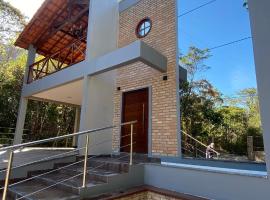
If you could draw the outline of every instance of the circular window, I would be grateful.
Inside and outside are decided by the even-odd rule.
[[[150,18],[146,18],[142,20],[141,20],[137,27],[136,32],[138,38],[142,38],[147,36],[150,32],[152,27],[152,20],[151,22]]]

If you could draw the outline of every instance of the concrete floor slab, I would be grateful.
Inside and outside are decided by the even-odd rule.
[[[15,167],[24,164],[40,160],[46,158],[51,157],[53,158],[59,154],[64,154],[70,151],[72,151],[75,149],[71,148],[23,148],[25,149],[17,150],[14,153],[13,167]],[[6,168],[8,163],[9,153],[6,151],[0,151],[0,170],[2,170]],[[73,153],[69,154],[67,155],[73,155],[71,154]]]

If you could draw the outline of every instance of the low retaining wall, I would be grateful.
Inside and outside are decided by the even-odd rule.
[[[146,164],[144,174],[145,172],[145,184],[164,189],[180,193],[191,194],[199,197],[203,197],[208,199],[223,200],[252,200],[256,199],[263,200],[268,200],[270,196],[270,182],[269,177],[252,174],[252,171],[248,176],[248,172],[244,175],[239,174],[235,171],[230,173],[225,171],[221,172],[208,170],[204,169],[193,169],[189,168],[159,165],[150,164]]]

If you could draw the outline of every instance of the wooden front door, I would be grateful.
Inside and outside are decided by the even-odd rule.
[[[134,135],[133,140],[135,144],[133,145],[134,153],[148,154],[148,123],[149,105],[148,101],[149,97],[149,93],[148,89],[142,89],[138,90],[124,93],[123,95],[122,114],[122,122],[138,121],[134,126]],[[129,152],[130,150],[130,136],[130,126],[124,126],[121,130],[121,147],[124,147],[120,150],[123,152]]]

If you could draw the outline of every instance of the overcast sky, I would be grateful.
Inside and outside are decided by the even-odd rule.
[[[20,10],[21,10],[22,13],[30,19],[28,20],[30,20],[37,10],[41,5],[44,1],[45,0],[5,0],[8,2],[12,4],[12,5]]]

